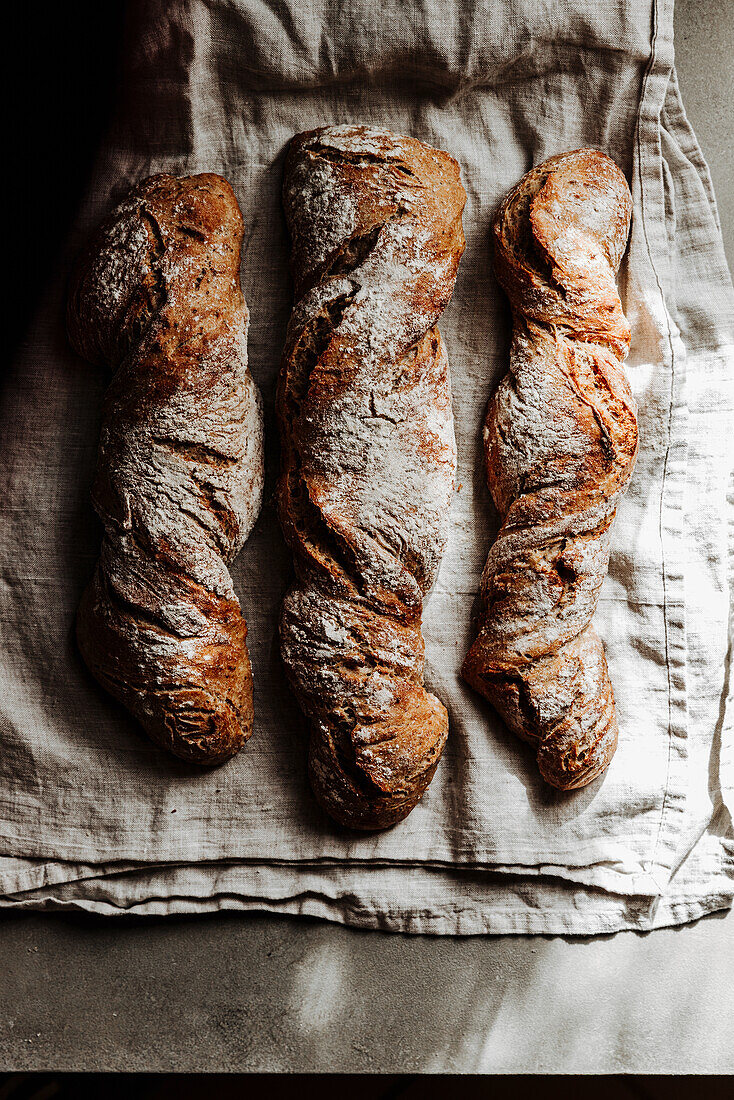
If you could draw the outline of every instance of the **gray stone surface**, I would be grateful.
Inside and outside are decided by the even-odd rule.
[[[731,1072],[734,1068],[731,1034],[734,1005],[731,920],[716,916],[683,929],[582,940],[516,937],[451,939],[363,933],[321,923],[234,915],[134,922],[18,914],[0,924],[5,971],[0,1009],[0,1064],[6,1068],[43,1069],[389,1072]]]
[[[234,915],[193,919],[103,921],[58,915],[13,914],[0,917],[0,1067],[10,1070],[187,1070],[452,1072],[734,1072],[734,919],[717,915],[687,927],[644,935],[629,933],[593,940],[518,937],[446,939],[359,932],[313,922]],[[712,171],[730,260],[734,255],[733,123],[731,114],[734,44],[734,0],[679,0],[676,22],[678,64],[684,101]]]
[[[732,922],[721,915],[678,930],[587,939],[512,936],[453,938],[362,933],[320,923],[232,915],[152,921],[110,921],[18,914],[1,922],[2,955],[7,968],[0,1003],[0,1066],[22,1069],[291,1070],[494,1073],[621,1073],[693,1073],[734,1071]]]
[[[717,200],[730,270],[734,265],[734,118],[732,111],[734,92],[734,0],[676,0],[675,34],[676,62],[682,95],[686,110],[710,169]]]

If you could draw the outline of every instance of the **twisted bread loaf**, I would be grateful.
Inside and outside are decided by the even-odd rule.
[[[84,659],[101,684],[136,716],[154,741],[184,759],[202,764],[218,764],[240,748],[252,732],[252,678],[246,643],[246,625],[226,565],[244,544],[260,508],[263,466],[261,417],[258,392],[247,368],[246,337],[248,314],[238,281],[243,220],[228,182],[210,174],[179,179],[158,175],[137,186],[105,222],[80,263],[72,284],[68,310],[69,337],[77,351],[92,363],[109,365],[114,373],[106,395],[93,500],[104,526],[101,558],[78,611],[77,636]]]
[[[338,822],[359,829],[382,829],[405,817],[423,794],[435,771],[449,729],[446,709],[423,685],[422,602],[436,575],[445,544],[455,465],[455,445],[447,359],[435,324],[450,298],[464,246],[461,215],[465,200],[456,162],[449,155],[387,131],[362,127],[333,127],[298,135],[291,143],[285,167],[284,206],[291,234],[296,303],[290,323],[277,395],[283,454],[279,498],[282,527],[295,556],[297,582],[283,603],[280,648],[292,686],[311,723],[309,773],[317,800]]]
[[[631,337],[614,281],[627,240],[632,203],[624,176],[607,156],[589,149],[553,157],[527,174],[505,199],[494,222],[495,270],[511,302],[514,323],[509,370],[490,402],[484,432],[486,475],[503,525],[488,557],[482,580],[480,630],[462,668],[464,678],[495,705],[513,732],[536,747],[541,774],[551,785],[566,790],[587,784],[607,768],[616,747],[618,732],[612,688],[602,645],[591,623],[608,563],[612,519],[633,470],[637,447],[636,407],[622,368]]]

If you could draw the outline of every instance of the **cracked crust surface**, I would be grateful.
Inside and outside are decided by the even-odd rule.
[[[432,778],[448,734],[446,708],[423,685],[424,644],[421,632],[422,601],[434,582],[445,544],[455,468],[455,447],[448,364],[436,323],[451,295],[464,245],[461,217],[465,199],[457,164],[448,154],[382,129],[351,126],[325,128],[298,135],[291,143],[285,166],[284,205],[291,238],[295,299],[279,381],[278,410],[283,445],[279,500],[282,527],[294,554],[297,582],[284,601],[281,618],[281,651],[290,682],[311,724],[309,772],[316,799],[337,822],[358,829],[382,829],[404,818],[420,799]]]
[[[208,765],[220,763],[238,750],[250,736],[253,722],[252,677],[246,642],[247,629],[227,566],[243,545],[258,514],[262,494],[263,446],[259,395],[247,367],[246,343],[248,314],[238,279],[243,228],[238,203],[228,183],[217,175],[151,177],[135,188],[105,221],[77,266],[68,301],[68,332],[74,348],[88,361],[111,368],[112,378],[105,397],[93,501],[105,528],[99,563],[78,609],[77,638],[85,661],[99,682],[132,712],[154,742],[188,761]]]
[[[583,149],[553,157],[529,172],[503,201],[494,223],[495,271],[511,303],[514,321],[509,370],[490,402],[483,432],[487,480],[503,524],[485,564],[480,595],[479,633],[463,664],[462,676],[497,708],[511,730],[535,747],[543,779],[563,791],[586,785],[605,771],[616,749],[618,733],[613,693],[602,644],[591,623],[608,565],[611,527],[617,505],[631,477],[638,446],[636,407],[622,367],[631,338],[614,280],[628,237],[632,203],[626,180],[614,163],[601,152]]]

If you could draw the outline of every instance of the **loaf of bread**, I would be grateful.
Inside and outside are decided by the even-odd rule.
[[[283,448],[279,500],[282,528],[294,555],[297,581],[282,605],[281,652],[291,684],[311,726],[309,773],[316,800],[339,823],[358,829],[383,829],[407,816],[431,781],[446,740],[449,723],[444,705],[423,686],[422,601],[434,582],[445,543],[455,467],[455,446],[448,364],[436,323],[451,295],[464,245],[461,217],[465,199],[456,162],[448,154],[382,129],[346,125],[303,133],[292,140],[285,165],[284,205],[291,236],[295,299],[279,381],[278,410]]]
[[[229,758],[250,736],[253,722],[252,677],[246,642],[246,626],[227,566],[248,537],[260,507],[263,472],[262,422],[259,395],[247,367],[246,341],[248,314],[238,279],[243,222],[230,184],[214,174],[177,179],[167,175],[152,176],[133,190],[101,227],[73,276],[68,307],[68,330],[73,347],[90,362],[107,366],[113,374],[105,398],[93,501],[104,526],[101,557],[77,613],[77,637],[84,659],[100,683],[132,712],[155,743],[188,761],[211,766]]]
[[[463,665],[463,677],[496,707],[512,731],[535,747],[544,780],[563,791],[585,785],[605,771],[616,748],[618,732],[613,693],[602,644],[591,623],[608,564],[611,528],[617,505],[630,480],[637,450],[636,406],[622,369],[631,337],[614,278],[627,243],[632,199],[624,176],[608,157],[594,150],[580,150],[551,158],[525,175],[501,205],[494,224],[495,271],[511,303],[513,320],[510,368],[490,402],[484,430],[485,474],[503,525],[486,561],[481,587],[479,633]]]

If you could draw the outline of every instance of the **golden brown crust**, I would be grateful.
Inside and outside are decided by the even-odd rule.
[[[415,140],[368,127],[331,127],[299,135],[291,142],[285,168],[284,204],[293,245],[292,260],[296,295],[279,382],[278,407],[283,454],[279,493],[281,523],[295,559],[297,582],[284,601],[281,619],[281,650],[291,684],[311,723],[309,773],[317,801],[340,823],[359,829],[382,829],[404,818],[423,794],[435,771],[449,730],[446,709],[423,685],[422,600],[434,581],[444,547],[455,466],[455,446],[447,359],[435,323],[450,298],[464,244],[461,217],[465,196],[454,159]]]
[[[603,647],[591,624],[608,563],[610,531],[617,504],[632,474],[638,443],[636,408],[622,366],[631,339],[614,280],[627,241],[632,201],[623,175],[610,159],[596,150],[579,150],[551,158],[528,173],[503,201],[494,223],[495,271],[511,302],[514,326],[509,370],[489,404],[484,431],[486,474],[503,525],[488,557],[482,580],[479,632],[461,671],[465,679],[495,705],[513,732],[535,746],[541,774],[550,784],[565,790],[586,785],[606,769],[616,748],[618,731],[612,688]]]
[[[163,174],[142,181],[105,221],[77,266],[68,301],[68,330],[73,347],[88,360],[111,367],[114,373],[105,400],[93,501],[105,528],[101,556],[77,614],[77,636],[84,659],[100,683],[132,712],[156,743],[186,760],[202,764],[218,764],[238,750],[251,734],[253,717],[251,669],[246,644],[246,627],[227,567],[245,541],[259,510],[263,468],[260,400],[246,364],[247,311],[238,280],[243,224],[234,193],[222,177],[207,174],[177,179]]]

